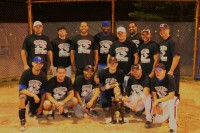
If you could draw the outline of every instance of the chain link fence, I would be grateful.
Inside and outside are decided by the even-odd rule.
[[[195,22],[194,24],[195,12],[195,2],[155,2],[145,1],[115,0],[115,19],[116,27],[122,25],[126,27],[128,32],[128,23],[132,21],[137,22],[139,33],[144,28],[149,28],[152,33],[152,40],[158,42],[160,41],[159,30],[159,25],[164,22],[168,23],[171,28],[171,35],[177,39],[181,46],[181,75],[191,76],[192,74],[194,35],[194,30]],[[90,27],[89,32],[93,35],[101,31],[101,22],[105,20],[111,21],[112,15],[112,5],[110,0],[108,1],[78,2],[74,2],[34,3],[32,4],[33,20],[39,20],[43,22],[44,26],[44,32],[50,39],[54,39],[57,35],[56,31],[58,26],[63,25],[67,27],[68,37],[70,38],[79,33],[79,25],[81,21],[87,21]],[[0,63],[1,61],[0,70],[0,78],[16,77],[20,76],[23,70],[23,65],[20,54],[23,41],[28,32],[28,25],[27,5],[26,0],[8,0],[6,1],[0,1],[0,13],[2,17],[0,17]]]

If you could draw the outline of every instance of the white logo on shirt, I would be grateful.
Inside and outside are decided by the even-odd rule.
[[[101,41],[100,42],[100,53],[103,54],[108,54],[110,48],[112,44],[112,41],[108,40],[103,40]]]
[[[136,85],[131,85],[131,90],[132,88],[131,94],[134,95],[140,95],[143,91],[143,87],[141,85],[135,84]]]
[[[105,83],[110,85],[113,84],[114,84],[118,81],[114,78],[106,78]]]
[[[34,94],[39,94],[39,90],[42,84],[39,80],[30,80],[28,86],[27,90]]]
[[[167,94],[168,89],[166,87],[162,86],[159,86],[155,87],[155,88],[159,97],[160,98],[165,97]]]
[[[139,47],[140,41],[138,40],[132,40],[133,43],[136,44],[136,47]]]
[[[128,60],[129,58],[124,56],[128,55],[127,54],[129,50],[127,47],[120,47],[115,49],[116,55],[117,60],[123,62],[128,62]]]
[[[56,100],[60,100],[60,99],[64,98],[65,94],[66,96],[67,88],[65,87],[56,87],[58,88],[54,88],[53,91],[54,92],[53,96]]]
[[[161,61],[167,61],[167,59],[168,59],[166,55],[167,47],[165,46],[160,46],[160,53]]]
[[[91,51],[89,48],[91,44],[91,41],[89,40],[80,40],[77,42],[78,46],[78,53],[81,53],[90,54],[90,50]]]
[[[150,58],[147,57],[149,57],[149,53],[150,53],[149,49],[142,49],[141,54],[141,63],[150,63]]]
[[[69,51],[70,49],[70,44],[66,43],[62,43],[58,45],[59,51],[59,57],[69,57],[70,55]]]
[[[92,91],[92,87],[94,86],[91,85],[83,85],[82,88],[81,96],[83,97],[87,97]]]
[[[47,46],[47,42],[43,40],[36,40],[34,41],[35,47],[35,54],[47,54],[47,48],[46,50]]]

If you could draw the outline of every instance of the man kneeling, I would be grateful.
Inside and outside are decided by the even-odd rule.
[[[61,67],[57,67],[56,74],[56,76],[52,78],[47,82],[46,89],[46,99],[43,105],[44,106],[44,110],[48,110],[48,113],[47,118],[50,119],[54,119],[54,112],[57,110],[60,115],[61,113],[64,117],[68,118],[71,117],[71,114],[67,111],[71,108],[75,106],[78,102],[78,101],[74,96],[74,91],[71,79],[70,78],[66,76],[66,71],[65,67],[59,66]]]

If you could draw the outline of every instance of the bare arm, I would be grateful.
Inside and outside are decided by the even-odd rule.
[[[81,106],[83,104],[83,100],[82,102],[80,95],[78,94],[80,93],[75,91],[75,96],[78,100],[78,102]]]
[[[36,94],[34,94],[29,91],[25,89],[24,89],[20,91],[20,94],[24,94],[30,97],[33,97],[35,101],[35,103],[39,103],[40,99],[39,98]]]
[[[137,52],[133,55],[134,57],[134,64],[138,64],[139,62],[139,56]]]
[[[175,55],[173,58],[171,67],[168,73],[169,75],[173,75],[174,73],[174,71],[178,64],[180,59],[180,55]]]
[[[28,63],[27,60],[27,51],[23,49],[21,51],[21,57],[23,62],[24,68],[24,70],[29,69]]]
[[[72,69],[73,72],[76,72],[76,68],[75,59],[75,50],[71,50],[70,55],[70,57]]]
[[[52,73],[53,73],[53,52],[51,50],[47,50],[49,51],[47,52],[50,63],[50,67],[49,72]]]
[[[72,91],[69,91],[68,96],[62,101],[64,104],[74,97],[74,90],[70,90]]]
[[[94,68],[95,70],[93,71],[96,71],[98,66],[98,59],[99,61],[98,54],[98,50],[94,50]]]
[[[157,64],[159,63],[160,56],[159,52],[158,54],[156,54],[153,56],[154,60],[154,62],[152,70],[149,76],[151,79],[153,77],[156,65]]]

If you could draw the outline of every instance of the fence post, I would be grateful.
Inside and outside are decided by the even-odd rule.
[[[28,11],[28,33],[29,35],[32,34],[32,27],[33,23],[32,16],[32,0],[28,0],[28,7],[27,5]]]

